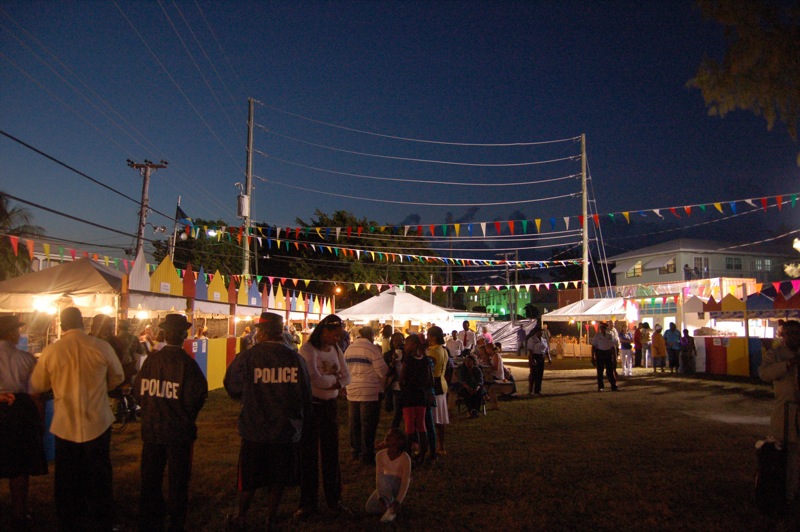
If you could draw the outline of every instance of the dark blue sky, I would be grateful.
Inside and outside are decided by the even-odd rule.
[[[508,147],[466,146],[413,142],[408,139],[470,144],[530,143],[574,138],[585,132],[592,188],[599,213],[642,210],[759,197],[797,191],[796,145],[781,126],[769,133],[763,120],[743,111],[724,118],[708,117],[699,91],[685,87],[705,54],[721,58],[723,30],[701,18],[692,2],[176,2],[37,2],[5,0],[0,7],[0,128],[133,198],[139,198],[142,180],[124,161],[167,159],[171,166],[154,174],[150,189],[152,208],[172,215],[179,194],[190,217],[219,218],[236,225],[236,182],[244,182],[247,97],[256,98],[254,175],[255,182],[253,219],[286,227],[313,217],[316,208],[328,213],[341,208],[384,224],[442,224],[449,211],[456,220],[559,219],[580,214],[578,199],[537,201],[580,191],[576,179],[556,179],[581,172],[578,161],[520,165],[579,155],[577,142]],[[138,206],[0,136],[0,190],[134,235]],[[36,220],[52,237],[128,247],[134,239],[72,222],[32,208]],[[791,229],[798,225],[796,213],[746,216],[748,232],[732,231],[742,220],[712,224],[720,234],[736,232],[738,241],[758,241],[769,219],[777,218]],[[640,235],[633,227],[615,231],[609,254],[645,245],[659,236]],[[509,249],[508,242],[462,244],[461,248]],[[674,226],[650,216],[647,232]],[[545,245],[570,244],[577,237],[565,234]],[[158,226],[169,222],[155,213],[149,219]],[[535,247],[543,242],[520,241],[516,247]]]

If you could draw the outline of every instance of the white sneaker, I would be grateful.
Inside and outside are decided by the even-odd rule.
[[[392,508],[388,508],[385,513],[381,516],[380,522],[391,522],[395,520],[396,515],[393,511]]]

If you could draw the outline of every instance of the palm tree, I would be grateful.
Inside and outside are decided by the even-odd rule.
[[[17,253],[15,254],[9,237],[18,237],[36,236],[44,234],[44,229],[32,224],[33,218],[30,212],[22,207],[10,205],[9,199],[5,193],[0,191],[0,281],[25,273],[30,269],[30,257],[23,243]]]

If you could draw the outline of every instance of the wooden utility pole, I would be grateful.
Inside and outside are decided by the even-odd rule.
[[[148,192],[150,176],[153,170],[166,168],[169,162],[162,160],[158,163],[153,163],[145,158],[144,163],[137,163],[129,159],[127,161],[128,166],[138,170],[143,179],[142,195],[141,200],[139,216],[139,222],[137,234],[137,240],[135,257],[137,257],[143,248],[144,236],[144,232],[146,225],[146,220],[149,209],[149,203]]]
[[[250,272],[250,224],[251,220],[250,213],[250,201],[252,189],[252,166],[253,144],[254,99],[248,98],[248,125],[247,148],[246,171],[246,181],[244,189],[244,198],[242,198],[247,207],[243,206],[241,214],[243,219],[244,227],[243,256],[243,275],[248,279]]]
[[[582,214],[583,218],[582,239],[583,256],[582,275],[582,300],[588,299],[589,285],[588,279],[589,265],[589,255],[588,230],[590,222],[588,216],[587,170],[586,157],[586,147],[585,134],[581,134],[581,153],[582,187]]]

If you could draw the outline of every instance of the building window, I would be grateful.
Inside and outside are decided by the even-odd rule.
[[[659,275],[675,273],[676,269],[675,258],[673,258],[664,266],[659,268]]]
[[[725,261],[727,270],[735,270],[742,271],[742,261],[741,257],[726,257]]]
[[[642,264],[640,260],[626,272],[626,278],[638,277],[642,277]]]
[[[757,271],[761,271],[765,268],[763,268],[763,263],[762,259],[754,259],[751,263],[751,269]]]
[[[772,260],[770,259],[764,259],[764,270],[769,271],[773,270],[772,269]]]

